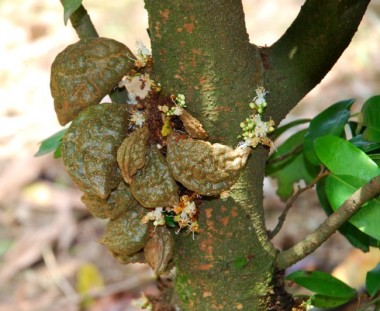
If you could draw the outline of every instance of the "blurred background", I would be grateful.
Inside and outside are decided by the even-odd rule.
[[[91,217],[80,201],[81,194],[73,185],[64,170],[61,159],[55,161],[51,154],[35,158],[40,141],[61,129],[56,118],[49,87],[50,66],[56,55],[68,45],[78,40],[70,25],[63,26],[63,10],[59,1],[43,0],[38,1],[2,0],[0,4],[0,250],[0,311],[53,310],[140,310],[131,305],[131,300],[139,297],[142,291],[157,293],[153,273],[143,264],[122,266],[96,241],[101,236],[105,221]],[[304,98],[284,122],[300,117],[312,117],[325,107],[339,100],[351,98],[357,98],[354,110],[359,110],[362,103],[370,96],[380,94],[380,0],[371,3],[351,44],[332,70],[318,86]],[[136,40],[141,40],[149,47],[147,15],[142,0],[109,1],[85,0],[84,4],[101,36],[113,38],[124,43],[134,51]],[[353,249],[339,234],[335,234],[322,248],[298,264],[297,268],[315,268],[329,272],[333,271],[335,275],[355,287],[360,288],[363,284],[366,272],[380,260],[380,253],[374,250],[364,255]],[[278,39],[295,17],[304,1],[298,0],[243,0],[247,26],[252,42],[259,45],[270,45]],[[277,247],[287,247],[318,226],[325,216],[319,207],[314,193],[310,190],[298,200],[290,213],[282,233],[275,238]],[[267,226],[272,229],[284,205],[276,199],[272,183],[265,182]],[[83,299],[83,295],[91,286],[101,288],[102,295],[94,290],[90,299]]]

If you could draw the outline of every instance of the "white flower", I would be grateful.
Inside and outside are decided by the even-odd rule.
[[[130,119],[130,121],[136,125],[136,126],[141,127],[142,127],[146,120],[145,119],[145,114],[143,112],[137,111],[133,113]]]
[[[265,97],[268,92],[267,91],[266,92],[264,87],[258,87],[256,90],[256,97],[252,100],[259,106],[266,106],[266,102]]]
[[[191,216],[195,215],[197,211],[196,205],[195,205],[194,201],[188,201],[185,203],[184,212],[185,212]]]
[[[144,44],[141,40],[137,40],[136,42],[137,48],[137,54],[143,57],[151,56],[151,52],[150,51]]]

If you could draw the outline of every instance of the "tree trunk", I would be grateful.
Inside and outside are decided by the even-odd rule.
[[[254,96],[257,86],[263,86],[272,93],[268,97],[268,113],[278,123],[302,97],[318,83],[328,71],[350,41],[338,45],[338,50],[315,77],[317,62],[312,64],[310,69],[297,60],[304,60],[303,47],[303,36],[297,46],[294,64],[289,64],[288,47],[295,48],[286,37],[271,49],[261,49],[251,44],[245,27],[244,14],[241,2],[236,0],[203,0],[189,1],[167,0],[163,1],[145,0],[145,5],[149,15],[149,26],[154,63],[155,79],[161,83],[163,92],[170,94],[185,94],[187,109],[199,119],[209,134],[211,142],[218,142],[234,147],[239,143],[240,123],[251,113],[248,104]],[[176,252],[175,263],[177,270],[175,289],[185,310],[292,310],[291,300],[281,301],[275,276],[275,262],[277,251],[267,237],[263,213],[263,182],[268,149],[259,146],[251,155],[247,165],[239,180],[230,191],[227,198],[203,198],[199,214],[200,233],[193,239],[182,231],[176,238]],[[304,77],[313,76],[300,86],[294,86],[300,77],[286,76],[288,66],[291,73],[305,67]],[[354,15],[362,16],[369,1],[354,1],[361,3],[362,13],[349,11]],[[323,6],[335,6],[323,3],[313,17],[318,18],[319,12],[324,10]],[[340,5],[354,6],[353,1],[340,1]],[[359,19],[347,37],[351,38],[359,23]],[[317,5],[318,1],[308,1],[309,9]],[[291,89],[285,86],[294,87],[295,95],[291,96]],[[320,60],[324,65],[326,60]]]

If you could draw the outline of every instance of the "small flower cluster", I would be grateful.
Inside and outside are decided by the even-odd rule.
[[[172,95],[171,97],[174,104],[174,106],[170,108],[166,105],[160,105],[159,104],[158,109],[162,112],[167,116],[179,116],[181,115],[183,110],[186,106],[185,97],[183,94],[179,94],[176,96]]]
[[[271,147],[273,144],[271,140],[267,136],[267,134],[273,132],[275,124],[271,118],[269,121],[264,122],[261,117],[264,110],[267,105],[265,97],[268,92],[262,87],[258,87],[256,90],[256,95],[251,103],[249,104],[250,108],[254,110],[254,113],[248,118],[244,121],[239,124],[244,133],[240,137],[244,138],[244,142],[239,143],[239,146],[243,148],[246,147],[250,147],[254,148],[261,144]]]
[[[128,75],[123,77],[121,81],[119,82],[118,87],[121,88],[125,87],[128,93],[128,104],[134,105],[138,103],[137,99],[145,99],[148,95],[152,88],[153,81],[150,79],[149,74],[141,74],[134,74]]]
[[[132,305],[137,308],[147,310],[149,311],[153,309],[152,305],[147,297],[144,293],[141,293],[141,297],[137,299],[133,299],[131,302]]]
[[[144,124],[146,120],[146,118],[144,112],[138,111],[136,111],[132,113],[130,120],[130,122],[134,123],[137,126],[141,128]]]
[[[178,224],[179,228],[177,233],[183,228],[188,228],[187,232],[192,232],[194,240],[194,233],[199,231],[199,226],[196,217],[198,213],[194,200],[193,196],[184,195],[180,199],[180,201],[178,205],[172,208],[168,208],[164,211],[162,207],[158,207],[153,211],[148,212],[142,219],[141,223],[145,224],[149,222],[149,221],[153,221],[153,225],[155,226],[165,225],[165,215],[168,215],[169,217],[173,217],[174,222]],[[174,211],[175,216],[171,215]]]
[[[136,55],[136,59],[132,59],[134,62],[134,66],[138,69],[145,67],[147,64],[151,59],[152,58],[150,50],[145,46],[141,40],[137,40],[139,41],[136,41],[137,47]]]
[[[156,207],[154,211],[149,212],[142,218],[141,223],[145,224],[149,222],[149,221],[153,221],[153,224],[155,227],[161,225],[165,225],[165,218],[162,207]]]
[[[196,219],[196,216],[198,212],[194,201],[192,196],[185,195],[180,198],[180,202],[177,206],[172,209],[176,215],[173,220],[178,223],[179,229],[177,233],[183,228],[188,228],[187,232],[192,232],[194,240],[194,233],[199,231],[199,225]]]

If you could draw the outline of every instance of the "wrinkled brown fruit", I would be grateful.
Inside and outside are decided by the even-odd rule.
[[[202,195],[209,196],[217,195],[224,191],[229,189],[237,180],[243,168],[250,153],[250,148],[239,148],[233,149],[227,146],[220,144],[213,144],[200,140],[196,140],[189,138],[183,138],[173,133],[168,139],[167,150],[167,163],[174,178],[188,189]]]
[[[191,138],[198,139],[207,139],[208,135],[206,131],[204,129],[201,123],[197,119],[184,109],[183,109],[182,113],[179,117],[181,120],[187,133],[188,133]]]
[[[129,260],[127,258],[139,252],[145,245],[149,238],[149,224],[141,224],[141,220],[144,215],[145,211],[141,206],[135,206],[122,214],[118,219],[110,220],[105,229],[104,236],[98,241],[105,246],[112,252],[114,256],[123,260],[124,262]]]
[[[76,117],[80,111],[89,106],[99,104],[103,97],[109,93],[118,83],[127,72],[133,68],[133,61],[129,58],[135,58],[130,50],[123,44],[117,41],[106,38],[86,38],[66,47],[62,52],[58,54],[53,63],[51,69],[51,82],[50,80],[51,93],[54,99],[55,110],[60,124],[65,125]]]
[[[144,166],[146,161],[146,155],[148,147],[147,144],[148,144],[149,130],[147,126],[143,126],[145,127],[136,130],[129,135],[123,142],[119,148],[117,154],[117,161],[121,170],[123,178],[129,185],[132,181],[132,176],[136,174],[136,172]]]
[[[125,105],[109,103],[89,107],[78,115],[72,123],[65,135],[62,141],[62,156],[66,170],[80,190],[86,194],[95,195],[105,199],[119,184],[122,178],[116,159],[117,150],[124,138],[128,126],[129,114],[126,109]]]
[[[139,203],[145,207],[151,208],[160,207],[171,207],[177,205],[179,201],[178,190],[178,186],[170,173],[165,159],[156,146],[150,146],[147,153],[145,166],[134,175],[131,185],[131,189],[132,193]]]
[[[95,195],[84,194],[81,199],[82,201],[93,216],[98,218],[105,219],[113,219],[117,218],[124,212],[130,208],[139,204],[134,198],[129,189],[122,180],[116,190],[112,191],[109,197],[105,199],[99,197]]]
[[[169,270],[173,256],[174,248],[174,240],[170,232],[166,226],[157,226],[154,233],[153,237],[149,239],[147,243],[144,248],[144,253],[146,261],[152,268],[157,275],[165,274]]]

